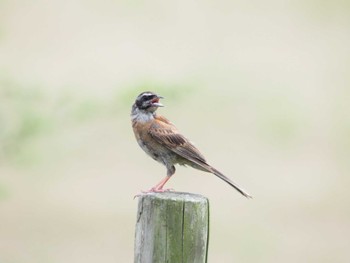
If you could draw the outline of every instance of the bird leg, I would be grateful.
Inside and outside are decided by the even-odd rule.
[[[144,194],[151,193],[161,193],[175,190],[173,189],[163,189],[163,188],[166,183],[175,172],[175,168],[174,165],[169,165],[171,166],[167,166],[167,176],[164,178],[157,184],[153,187],[147,191],[141,191],[141,193],[134,196],[134,199]]]
[[[162,179],[159,183],[150,189],[146,191],[141,191],[141,193],[134,196],[134,199],[148,193],[161,193],[175,190],[173,189],[163,189],[163,187],[165,184],[170,178],[170,176],[166,176],[166,177]]]
[[[146,191],[146,193],[153,192],[165,192],[175,190],[173,189],[163,189],[163,187],[165,184],[175,172],[175,168],[174,165],[166,165],[167,169],[167,176],[161,180],[158,184],[150,189],[151,190]]]
[[[141,191],[141,193],[134,196],[134,200],[137,197],[141,196],[145,194],[152,193],[162,193],[167,192],[175,190],[171,188],[167,189],[163,189],[163,187],[165,184],[170,178],[170,176],[167,176],[160,181],[160,182],[150,189],[146,191]]]
[[[157,185],[153,187],[148,191],[145,193],[150,192],[165,192],[173,190],[174,189],[163,189],[163,187],[165,184],[170,178],[170,176],[167,176],[161,180]]]
[[[157,185],[151,188],[148,192],[163,192],[172,191],[175,189],[163,189],[163,187],[165,184],[175,172],[176,170],[174,165],[170,164],[166,164],[167,170],[167,176],[160,181]]]

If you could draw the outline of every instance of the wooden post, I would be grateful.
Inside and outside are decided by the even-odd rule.
[[[209,235],[209,202],[207,198],[200,195],[176,192],[166,192],[164,193],[150,193],[139,197],[135,239],[135,248],[134,263],[207,263]]]

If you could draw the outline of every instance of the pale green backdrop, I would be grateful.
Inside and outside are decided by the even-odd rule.
[[[141,91],[152,90],[166,97],[161,113],[173,121],[183,133],[191,139],[213,165],[245,188],[255,197],[248,201],[213,175],[180,167],[168,186],[177,190],[203,194],[210,199],[211,223],[209,262],[348,262],[350,257],[350,178],[350,4],[345,1],[106,1],[90,0],[86,1],[2,0],[0,4],[0,263],[21,263],[132,262],[134,231],[137,203],[132,197],[142,189],[149,189],[165,175],[165,169],[144,154],[135,142],[130,125],[129,112],[134,99]]]

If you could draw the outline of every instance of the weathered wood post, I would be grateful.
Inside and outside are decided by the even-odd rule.
[[[134,263],[207,263],[209,235],[209,202],[207,198],[196,194],[173,192],[166,192],[164,193],[150,193],[139,197],[135,239],[135,250]]]

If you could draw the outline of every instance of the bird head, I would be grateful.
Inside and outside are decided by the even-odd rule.
[[[163,97],[156,94],[152,92],[143,92],[137,97],[134,105],[140,110],[151,112],[155,112],[158,107],[163,107],[163,105],[158,101],[163,98]]]

